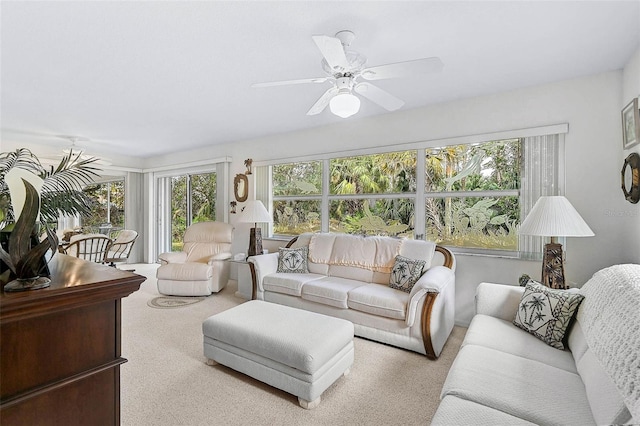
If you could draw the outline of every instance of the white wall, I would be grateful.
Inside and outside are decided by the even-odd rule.
[[[336,120],[337,124],[298,132],[277,135],[215,147],[194,152],[151,159],[155,166],[180,161],[186,162],[207,156],[232,156],[231,176],[244,171],[243,161],[247,158],[259,161],[363,148],[432,140],[563,123],[569,123],[569,132],[566,136],[566,195],[594,231],[596,237],[567,239],[566,277],[580,287],[596,271],[612,264],[640,261],[637,207],[625,201],[620,189],[621,151],[621,117],[623,71],[614,71],[606,73],[535,87],[362,119]],[[541,263],[509,259],[460,255],[458,259],[456,323],[467,324],[472,315],[473,297],[478,283],[485,281],[515,284],[522,273],[540,277]],[[636,54],[624,73],[625,85],[634,91],[631,73],[637,75],[638,59]],[[248,236],[243,225],[236,233],[239,247],[245,247]]]
[[[621,241],[623,253],[628,253],[626,261],[636,263],[640,263],[640,203],[634,205],[627,202],[622,209],[618,212],[618,216],[628,217],[632,220],[624,221],[628,228],[621,230],[636,238],[623,238]],[[623,71],[622,97],[619,107],[621,109],[629,103],[634,97],[640,97],[640,46],[626,65]],[[620,165],[630,153],[635,152],[640,154],[640,144],[623,151],[621,144]]]
[[[439,140],[447,138],[564,123],[569,123],[569,132],[566,136],[566,195],[594,231],[596,237],[567,239],[566,279],[580,286],[597,270],[617,263],[640,262],[640,220],[638,216],[640,205],[633,205],[625,201],[620,188],[620,173],[623,158],[629,153],[622,153],[620,108],[640,92],[640,83],[636,77],[640,74],[640,53],[636,53],[625,69],[582,78],[406,111],[401,111],[369,118],[342,120],[336,117],[336,124],[298,132],[268,136],[262,138],[147,159],[144,167],[156,167],[199,160],[206,158],[232,157],[230,176],[244,172],[243,160],[250,158],[257,162],[290,157],[371,147],[385,147],[410,142]],[[458,324],[467,324],[473,314],[473,296],[478,283],[485,281],[517,285],[517,279],[524,272],[535,278],[540,276],[540,262],[524,261],[511,259],[459,255],[458,259],[456,318]],[[248,226],[237,226],[235,247],[240,251],[245,251],[248,239]]]

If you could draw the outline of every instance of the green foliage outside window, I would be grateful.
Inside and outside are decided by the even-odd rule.
[[[202,173],[204,174],[184,175],[171,177],[171,241],[172,251],[181,251],[183,246],[183,239],[186,228],[189,224],[207,221],[212,221],[216,220],[216,200],[217,186],[216,173]],[[191,217],[188,219],[188,203],[190,203]]]
[[[427,227],[426,232],[427,238],[445,245],[480,248],[517,250],[518,245],[517,228],[520,218],[519,200],[517,196],[475,197],[445,197],[426,198]],[[520,139],[511,139],[478,144],[451,146],[427,151],[426,164],[426,184],[427,190],[454,194],[455,192],[517,190],[520,182]]]
[[[511,139],[472,144],[426,149],[425,168],[425,188],[417,188],[417,150],[412,150],[332,159],[328,161],[329,186],[327,190],[329,202],[329,231],[373,235],[384,235],[414,237],[416,191],[425,192],[426,238],[444,245],[497,249],[517,250],[517,230],[520,218],[520,210],[518,193],[520,182],[520,139]],[[274,235],[297,235],[303,232],[316,232],[321,230],[322,172],[322,160],[272,166],[274,221]],[[479,196],[470,196],[474,192],[478,192]],[[385,195],[376,199],[375,194]]]
[[[101,225],[110,223],[113,230],[119,230],[124,228],[125,219],[124,214],[124,181],[120,180],[90,185],[83,189],[83,193],[91,200],[91,209],[89,214],[81,216],[81,221],[84,232],[97,233],[101,230]]]
[[[322,164],[319,160],[318,161],[303,162],[277,165],[273,166],[273,196],[321,195],[322,186]]]

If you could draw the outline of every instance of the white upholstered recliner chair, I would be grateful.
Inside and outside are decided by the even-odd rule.
[[[190,226],[185,230],[183,252],[162,253],[158,256],[161,264],[156,273],[158,290],[161,294],[179,296],[207,296],[214,292],[218,292],[225,287],[229,278],[230,266],[228,260],[232,257],[231,246],[234,226],[223,222],[211,222],[199,222]]]

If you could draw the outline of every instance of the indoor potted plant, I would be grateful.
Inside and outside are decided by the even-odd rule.
[[[60,215],[78,215],[87,214],[91,207],[90,200],[82,191],[83,186],[92,183],[100,170],[92,165],[98,159],[93,157],[84,158],[81,152],[75,153],[71,151],[63,156],[57,167],[44,167],[36,156],[27,149],[22,148],[12,152],[0,153],[0,222],[3,226],[0,236],[0,245],[5,253],[0,260],[0,280],[6,282],[12,278],[31,278],[24,276],[35,272],[44,277],[49,275],[43,255],[48,251],[49,247],[42,247],[38,237],[40,229],[45,229],[49,238],[45,240],[50,245],[55,234],[53,224]],[[20,169],[30,172],[42,180],[40,195],[32,185],[33,192],[27,189],[30,198],[35,195],[35,200],[29,200],[29,209],[27,209],[26,198],[24,212],[35,209],[19,224],[21,214],[16,214],[11,202],[11,195],[5,178],[12,169]],[[33,267],[19,261],[23,257],[38,264],[38,270],[34,272]],[[18,247],[11,248],[11,244],[17,244]],[[57,236],[54,244],[57,250]],[[31,249],[38,250],[31,254]]]

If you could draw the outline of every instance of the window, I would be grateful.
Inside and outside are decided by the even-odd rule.
[[[521,139],[511,139],[472,144],[451,146],[426,150],[425,187],[426,235],[428,239],[447,246],[505,250],[518,250],[517,227],[520,221],[520,209],[519,200],[521,144]]]
[[[402,151],[375,153],[364,155],[338,156],[293,163],[258,166],[256,171],[268,182],[258,195],[274,212],[273,236],[290,236],[305,232],[342,232],[360,234],[423,238],[464,251],[487,253],[491,251],[541,253],[541,237],[518,236],[518,227],[539,196],[560,194],[561,134],[551,134],[544,136],[497,138],[484,142],[476,141],[438,147],[422,146]],[[566,131],[566,125],[552,128]]]
[[[83,191],[89,198],[92,202],[90,215],[81,217],[81,223],[85,233],[109,233],[109,232],[123,229],[125,224],[124,209],[125,190],[124,189],[124,180],[113,181],[94,184],[86,187]]]
[[[413,235],[412,222],[416,183],[416,150],[361,156],[337,158],[326,161],[316,161],[276,165],[272,167],[274,227],[272,232],[276,235],[297,235],[303,232],[315,232],[323,230],[323,218],[327,218],[329,231],[377,235]],[[323,183],[323,169],[328,169],[328,189]],[[322,207],[325,197],[329,207],[326,213]],[[407,193],[412,193],[413,197],[407,199]],[[328,193],[322,192],[326,188]]]
[[[406,151],[338,158],[329,160],[329,227],[331,231],[370,235],[413,236],[413,220],[416,185],[416,166],[417,150]]]
[[[321,230],[322,169],[322,163],[318,161],[275,165],[272,170],[273,194],[273,208],[274,216],[273,233],[279,235],[297,235],[304,232],[316,232]]]

